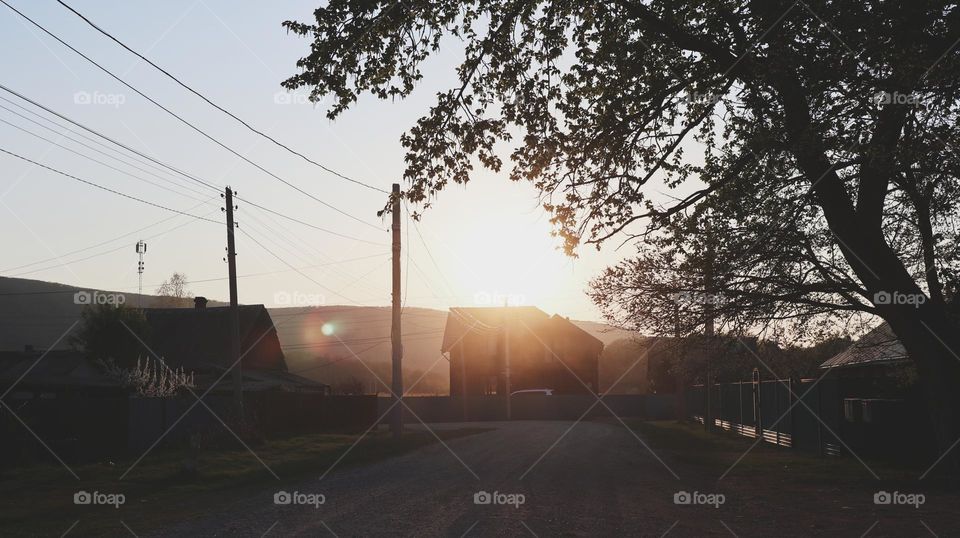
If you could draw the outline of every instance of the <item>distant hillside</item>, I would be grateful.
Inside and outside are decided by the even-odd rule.
[[[390,382],[390,307],[329,306],[325,307],[270,308],[291,372],[337,386],[360,382],[368,392],[378,390],[377,377]],[[74,294],[81,291],[107,294],[111,292],[33,280],[0,277],[0,350],[18,350],[29,344],[38,349],[47,349],[56,342],[80,316],[83,306],[74,302]],[[439,353],[447,312],[433,309],[406,307],[403,314],[404,358],[404,380],[407,387],[415,385],[414,392],[421,394],[444,394],[448,392],[449,364]],[[595,322],[573,321],[606,344],[634,334]],[[126,304],[136,306],[141,299],[144,307],[176,306],[193,307],[192,299],[181,300],[177,306],[169,304],[170,298],[124,293]],[[69,347],[64,338],[55,348]],[[210,307],[224,304],[211,301]]]

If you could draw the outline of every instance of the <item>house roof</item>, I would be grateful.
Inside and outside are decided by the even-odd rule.
[[[229,358],[230,348],[230,307],[207,307],[203,308],[179,308],[145,309],[144,313],[151,330],[150,339],[151,350],[162,358],[172,367],[182,366],[187,369],[222,368],[233,364]],[[240,305],[239,310],[239,328],[243,368],[249,369],[286,371],[286,363],[273,322],[266,308],[262,305]]]
[[[5,391],[15,383],[17,387],[29,388],[38,387],[98,387],[102,388],[119,387],[118,383],[107,376],[79,351],[69,350],[50,350],[45,352],[37,351],[0,351],[0,383]]]
[[[245,369],[242,373],[242,386],[244,391],[257,391],[276,390],[296,392],[305,392],[328,391],[331,386],[317,381],[284,371],[272,370],[257,370]],[[212,389],[215,392],[233,390],[233,382],[230,375],[223,375],[224,370],[210,371],[203,374],[195,376],[196,385],[203,388],[216,384]]]
[[[572,334],[579,338],[589,339],[602,349],[603,342],[587,332],[566,318],[558,315],[550,316],[538,308],[530,306],[520,306],[516,307],[451,307],[448,315],[440,352],[447,352],[469,332],[480,334],[495,334],[505,326],[522,325],[536,334],[542,334],[552,330]]]
[[[906,350],[894,334],[889,325],[883,323],[870,331],[849,347],[821,364],[820,368],[832,368],[879,364],[903,361],[909,359]]]

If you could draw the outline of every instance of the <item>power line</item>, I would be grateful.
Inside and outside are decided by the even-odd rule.
[[[258,164],[193,124],[127,82],[117,75],[74,47],[46,28],[12,6],[5,0],[0,0],[7,7],[45,33],[111,77],[192,129],[206,138],[263,172],[319,203],[343,215],[360,223],[378,230],[378,227],[338,208],[327,202],[315,196]]]
[[[235,120],[251,131],[257,134],[289,152],[318,167],[338,177],[369,189],[385,194],[390,194],[388,191],[349,177],[333,170],[278,141],[269,135],[255,128],[239,117],[214,102],[170,73],[124,43],[108,32],[104,30],[69,5],[62,1],[58,0],[61,5],[76,15],[93,28],[162,73],[182,87],[200,98],[207,103]]]
[[[202,196],[207,193],[195,189],[191,186],[185,186],[166,177],[162,176],[133,164],[125,159],[131,159],[137,163],[158,170],[159,168],[135,159],[113,148],[80,133],[75,132],[45,118],[1,96],[0,100],[8,102],[41,118],[67,131],[124,157],[123,159],[86,144],[20,113],[0,104],[0,109],[5,110],[39,127],[106,157],[122,163],[137,170],[150,175],[168,183]],[[31,133],[34,136],[39,136]]]
[[[222,192],[222,188],[153,157],[142,153],[131,147],[108,136],[86,126],[12,89],[0,84],[1,89],[37,107],[105,140],[154,163],[172,172],[219,192]],[[245,198],[238,197],[235,192],[234,198],[272,214],[322,232],[343,238],[384,247],[384,243],[379,243],[340,233],[327,228],[321,227],[262,205]],[[43,117],[1,96],[0,99],[8,102],[39,117]],[[45,118],[44,119],[79,136],[84,136]]]
[[[21,272],[5,276],[12,277],[19,277],[65,266],[71,265],[116,252],[122,249],[127,249],[130,245],[124,244],[99,253],[82,258],[66,262],[62,262],[57,264]],[[192,222],[188,220],[169,229],[143,239],[153,239],[174,231],[183,227]],[[55,258],[59,260],[71,254],[66,254]],[[74,251],[75,254],[90,249],[83,249],[78,251]],[[217,211],[215,209],[206,215],[212,214]],[[37,265],[35,263],[27,265]],[[178,215],[176,215],[170,218],[174,218]]]
[[[322,284],[292,265],[263,244],[243,229],[243,228],[239,228],[242,233],[260,247],[275,258],[283,263],[296,272],[316,285],[337,295],[353,303],[358,302]]]
[[[385,246],[385,244],[367,240],[344,234],[312,224],[288,215],[279,211],[274,210],[247,199],[234,195],[235,199],[272,214],[314,229],[320,231],[343,238],[350,239],[355,241],[369,244],[377,246]]]
[[[32,164],[64,176],[105,191],[148,205],[161,209],[186,216],[220,225],[224,224],[218,221],[175,209],[130,195],[98,184],[78,177],[51,167],[0,147],[0,152],[2,152]]]
[[[196,201],[201,201],[200,199],[190,195],[182,193],[165,186],[141,177],[111,165],[49,139],[3,119],[0,119],[0,123],[5,124],[46,142],[52,145],[94,162],[130,177],[167,191],[190,199]],[[95,151],[102,153],[95,149],[91,148]],[[0,105],[0,108],[6,108]],[[104,154],[112,158],[110,155]]]
[[[212,184],[180,170],[158,160],[85,125],[38,102],[0,83],[0,89],[1,89],[39,108],[111,143],[187,178],[218,192],[222,192],[223,188]],[[11,101],[4,99],[6,101],[19,107],[24,110],[29,110],[19,105],[17,105]],[[41,117],[37,113],[32,113]],[[59,125],[57,125],[63,128],[68,129]]]
[[[78,288],[64,290],[49,290],[35,291],[13,292],[0,292],[0,296],[16,296],[43,295],[65,293],[75,293]],[[376,254],[332,262],[301,267],[299,269],[310,269],[323,266],[362,260],[383,256],[383,254]],[[291,268],[287,270],[273,271],[237,275],[237,278],[245,278],[271,275],[293,271]],[[212,278],[189,280],[184,284],[193,284],[227,280],[229,277],[217,277]],[[274,317],[285,317],[307,315],[313,313],[312,311],[307,311],[303,312],[297,312],[272,315]],[[103,243],[68,253],[63,255],[64,256],[90,249],[114,241],[112,240]],[[122,248],[128,248],[127,244],[122,246],[105,252],[97,254],[96,256],[104,255],[118,250]],[[347,309],[337,309],[329,310],[325,309],[323,313],[334,312]],[[348,309],[363,308],[377,308],[375,307],[367,307],[353,306]],[[44,262],[43,261],[19,266],[24,267]],[[90,258],[85,258],[80,260],[75,260],[68,263],[76,263]],[[7,278],[17,278],[18,274],[4,277]],[[57,267],[58,266],[52,266],[41,269],[44,270]],[[173,228],[164,232],[165,234],[177,228]],[[136,231],[124,235],[131,235],[137,233]],[[76,316],[58,316],[62,317],[72,318]],[[44,261],[57,259],[60,257],[55,257]],[[1,272],[6,272],[17,268],[0,271]],[[149,287],[154,287],[159,286],[159,284],[154,284]],[[17,315],[18,320],[23,316]],[[40,316],[43,317],[52,317],[50,316]],[[28,273],[20,273],[21,275]],[[311,309],[314,307],[306,307]]]

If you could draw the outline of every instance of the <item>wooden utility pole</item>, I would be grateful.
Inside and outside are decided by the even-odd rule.
[[[504,381],[506,397],[506,420],[512,420],[511,372],[510,351],[510,325],[511,321],[508,316],[504,316],[504,320],[502,328],[503,334],[504,370]],[[503,309],[507,310],[508,306],[505,304]]]
[[[392,189],[392,325],[391,333],[392,353],[392,382],[393,404],[391,420],[391,431],[394,438],[399,438],[403,430],[403,406],[402,402],[403,390],[402,367],[401,316],[401,267],[400,263],[401,241],[400,188],[399,184],[393,184]]]
[[[229,282],[230,308],[229,318],[230,350],[229,360],[232,365],[233,395],[238,421],[243,421],[242,371],[240,356],[239,321],[239,311],[237,286],[236,255],[234,231],[235,227],[234,216],[233,190],[228,186],[225,190],[225,207],[227,226],[227,255]]]
[[[704,332],[706,343],[705,371],[706,403],[704,426],[708,431],[714,428],[714,421],[711,402],[711,395],[713,387],[713,380],[711,374],[711,363],[713,358],[715,326],[714,319],[714,303],[715,298],[714,273],[714,254],[711,222],[709,212],[706,216],[705,229],[707,242],[706,247],[706,256],[704,272],[704,285],[705,293],[703,297],[706,317],[704,328]]]

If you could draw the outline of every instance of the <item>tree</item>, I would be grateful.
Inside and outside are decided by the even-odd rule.
[[[142,310],[122,306],[104,305],[86,306],[82,313],[79,327],[70,338],[71,345],[85,352],[88,357],[106,363],[113,362],[118,368],[129,368],[136,365],[139,357],[149,354],[143,343],[149,343],[150,329]]]
[[[729,331],[831,326],[856,314],[877,315],[889,323],[916,363],[944,451],[960,437],[960,359],[960,332],[950,304],[960,285],[956,230],[960,133],[956,124],[960,93],[960,13],[956,6],[924,0],[878,3],[768,0],[634,1],[469,1],[461,2],[331,0],[310,23],[285,22],[288,31],[313,38],[309,53],[297,63],[301,71],[283,83],[289,89],[309,87],[312,99],[332,95],[331,120],[351,106],[363,92],[390,99],[408,97],[422,77],[421,64],[451,37],[464,43],[465,59],[457,68],[458,84],[437,94],[436,104],[400,139],[407,150],[404,197],[428,207],[449,182],[466,183],[477,165],[499,172],[503,147],[510,147],[510,178],[536,185],[569,254],[585,243],[634,242],[637,255],[608,270],[594,282],[592,295],[611,321],[664,334],[693,332],[711,317]],[[656,191],[673,189],[672,199],[656,196]]]
[[[187,289],[188,282],[186,274],[175,272],[157,288],[156,293],[161,298],[160,303],[166,306],[182,306],[182,300],[193,296]]]

